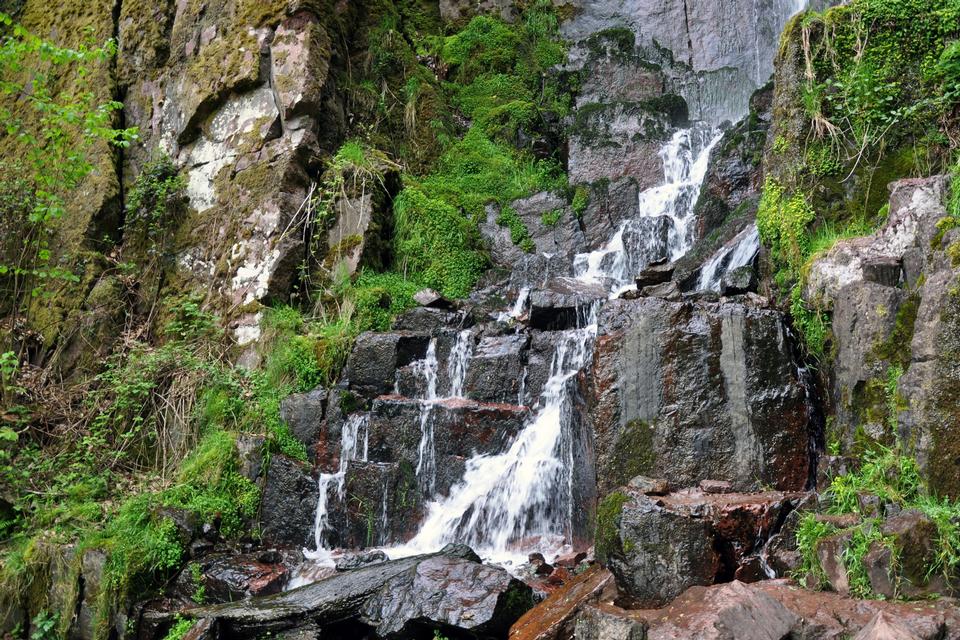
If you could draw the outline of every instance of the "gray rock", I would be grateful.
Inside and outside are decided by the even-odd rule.
[[[453,303],[445,298],[439,293],[432,289],[427,288],[419,291],[413,296],[414,301],[422,307],[425,307],[444,310],[450,310],[454,307]]]
[[[297,462],[280,454],[273,454],[262,493],[260,519],[262,535],[265,540],[277,544],[287,544],[297,548],[313,546],[313,536],[314,520],[318,499],[317,483],[304,466]]]
[[[862,266],[864,281],[873,282],[889,287],[895,287],[899,285],[901,281],[902,270],[902,258],[894,256],[869,258],[864,261]]]
[[[533,328],[544,330],[565,330],[579,326],[584,318],[584,314],[595,301],[606,299],[607,291],[599,286],[589,284],[570,278],[556,278],[549,281],[543,288],[533,291],[530,296],[531,309],[528,323]]]
[[[281,401],[280,412],[281,419],[287,424],[293,436],[307,447],[308,453],[312,459],[314,455],[313,446],[317,443],[325,416],[325,410],[328,394],[326,389],[319,387],[309,392],[291,395]]]
[[[389,560],[388,556],[381,550],[373,550],[347,554],[336,559],[336,566],[337,571],[347,571],[374,564],[385,562]]]
[[[599,317],[599,336],[588,378],[588,403],[593,424],[600,493],[607,493],[637,475],[663,477],[673,486],[691,486],[704,479],[729,480],[736,490],[752,490],[764,485],[786,490],[803,489],[810,473],[807,447],[809,415],[803,383],[794,364],[783,319],[779,313],[734,303],[670,302],[651,297],[635,300],[615,300],[607,303]]]
[[[405,637],[419,624],[450,628],[478,635],[505,635],[510,625],[533,604],[530,588],[512,577],[502,569],[483,565],[469,548],[458,545],[449,545],[439,553],[396,560],[337,574],[328,579],[277,595],[190,610],[188,614],[194,618],[208,618],[216,621],[220,637],[252,637],[297,628],[307,624],[316,624],[321,630],[332,623],[354,620],[373,627],[380,637]]]
[[[670,282],[673,276],[675,266],[671,263],[654,263],[645,268],[636,278],[636,284],[638,289],[643,289],[647,287],[659,285]]]
[[[738,268],[724,274],[721,280],[721,294],[725,296],[743,295],[751,292],[755,293],[758,286],[758,281],[754,265],[750,264]]]
[[[574,636],[578,640],[646,640],[648,625],[646,620],[628,611],[607,606],[587,605],[582,608],[576,619]]]
[[[582,216],[582,223],[589,250],[595,250],[604,246],[614,234],[624,220],[635,217],[638,212],[638,204],[639,188],[636,180],[630,176],[611,181],[601,181],[588,187],[588,204]]]
[[[529,342],[529,337],[525,335],[508,335],[482,338],[477,345],[470,360],[465,381],[465,391],[468,398],[481,402],[520,404],[519,394],[525,362],[525,352]]]
[[[425,307],[415,307],[404,312],[397,317],[392,328],[397,331],[433,334],[443,329],[460,328],[469,320],[464,314],[445,310]]]

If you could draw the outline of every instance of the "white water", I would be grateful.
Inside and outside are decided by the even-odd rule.
[[[693,243],[694,229],[694,207],[709,165],[710,154],[723,134],[706,125],[696,125],[690,128],[678,130],[659,152],[664,172],[664,183],[640,193],[638,201],[638,217],[624,221],[606,246],[596,251],[576,256],[574,266],[576,278],[589,283],[607,283],[616,295],[629,287],[634,277],[651,261],[661,258],[675,260],[683,256]],[[662,223],[661,218],[665,218],[667,225],[666,243],[656,234],[657,225]]]
[[[465,378],[472,352],[472,334],[470,330],[464,330],[459,333],[448,360],[447,372],[450,383],[450,391],[448,396],[452,398],[463,398]]]
[[[569,539],[572,507],[571,488],[573,454],[569,426],[572,409],[572,402],[568,381],[578,373],[588,359],[597,332],[595,307],[587,324],[582,328],[559,333],[549,379],[546,384],[538,407],[507,451],[497,455],[479,455],[467,461],[464,478],[451,489],[449,496],[431,503],[425,520],[418,534],[407,544],[392,551],[400,555],[433,551],[454,540],[473,546],[484,558],[503,563],[516,561],[533,551],[554,551]]]
[[[433,428],[433,423],[431,419],[433,408],[438,398],[437,393],[437,376],[438,364],[436,356],[436,338],[430,340],[426,356],[423,360],[418,361],[413,365],[415,370],[425,381],[425,395],[421,402],[420,415],[420,425],[421,437],[418,448],[418,462],[416,468],[416,473],[421,489],[432,494],[435,488],[436,472],[436,461]]]
[[[736,236],[733,241],[722,247],[714,255],[702,268],[697,289],[703,291],[720,291],[722,278],[727,273],[751,263],[757,254],[760,248],[758,231],[756,225],[750,225]]]
[[[344,423],[341,433],[341,448],[338,472],[320,475],[318,482],[319,496],[316,510],[314,528],[315,550],[304,549],[304,556],[321,565],[334,566],[330,550],[325,547],[323,539],[324,534],[329,528],[328,494],[331,486],[336,486],[337,497],[342,502],[344,498],[346,472],[350,461],[355,460],[367,461],[369,440],[368,417],[366,413],[351,414]]]
[[[530,294],[530,287],[522,287],[519,292],[517,299],[511,309],[506,312],[500,312],[497,317],[497,320],[501,322],[505,322],[512,319],[519,319],[525,310]]]

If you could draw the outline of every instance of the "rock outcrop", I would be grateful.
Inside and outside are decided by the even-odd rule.
[[[640,474],[667,479],[674,486],[692,486],[704,479],[727,479],[737,490],[752,490],[764,485],[784,490],[802,490],[809,479],[809,414],[804,387],[790,350],[790,339],[780,313],[740,303],[669,302],[655,298],[610,301],[601,313],[593,366],[590,373],[588,399],[594,431],[600,494],[605,494]]]
[[[213,621],[216,632],[212,637],[254,637],[267,632],[272,634],[307,628],[322,630],[332,625],[352,621],[381,637],[408,637],[419,629],[452,629],[472,637],[487,637],[505,633],[511,624],[533,604],[530,588],[512,577],[502,569],[481,564],[475,554],[467,547],[452,545],[437,553],[382,563],[338,574],[325,580],[280,594],[248,601],[192,609],[186,614],[193,618]]]

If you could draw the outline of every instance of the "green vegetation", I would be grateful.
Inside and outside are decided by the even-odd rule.
[[[925,581],[938,574],[951,585],[957,577],[960,564],[960,503],[933,496],[923,481],[916,461],[894,449],[875,445],[863,454],[859,471],[835,477],[824,496],[828,504],[827,513],[831,515],[855,514],[861,517],[859,523],[846,529],[818,520],[816,514],[808,513],[802,518],[797,531],[797,544],[803,560],[797,576],[804,582],[809,574],[822,584],[826,579],[817,556],[818,546],[827,537],[838,536],[845,541],[841,559],[848,575],[852,595],[863,598],[875,597],[864,564],[864,555],[878,544],[891,549],[893,568],[903,565],[903,569],[910,572],[909,579]],[[933,555],[923,555],[925,551],[905,547],[892,535],[882,535],[880,514],[891,507],[904,511],[915,509],[934,523]]]
[[[595,551],[597,559],[601,562],[606,562],[609,554],[617,551],[621,546],[619,531],[619,520],[623,506],[629,501],[629,497],[623,493],[619,491],[610,494],[601,500],[597,508],[597,516],[595,536]]]

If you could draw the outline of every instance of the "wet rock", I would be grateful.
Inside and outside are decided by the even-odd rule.
[[[591,304],[598,300],[606,299],[607,292],[601,287],[588,284],[569,278],[556,278],[551,280],[543,287],[532,292],[530,296],[531,308],[528,323],[532,328],[555,331],[571,329],[579,326]]]
[[[427,307],[415,307],[400,314],[394,321],[393,329],[397,331],[420,333],[431,333],[444,329],[455,329],[464,327],[468,318],[464,314]]]
[[[678,301],[681,296],[679,289],[676,283],[671,281],[658,285],[653,285],[644,287],[641,292],[641,297],[653,297],[660,298],[672,301]]]
[[[429,288],[418,291],[413,297],[414,300],[419,306],[449,311],[454,308],[453,303],[434,290]]]
[[[592,183],[602,179],[615,180],[626,177],[634,177],[641,191],[660,184],[663,179],[663,167],[657,152],[673,126],[680,120],[660,108],[669,101],[650,100],[637,102],[598,103],[580,106],[576,111],[569,141],[568,170],[571,184]]]
[[[337,558],[335,567],[337,571],[347,571],[374,564],[385,562],[389,560],[388,556],[381,550],[371,550],[360,552],[347,554]]]
[[[663,263],[651,264],[636,277],[636,284],[638,289],[659,285],[670,282],[673,276],[675,266],[671,263]]]
[[[582,573],[559,589],[550,594],[545,600],[529,611],[510,628],[509,636],[510,640],[557,640],[571,637],[574,630],[574,620],[580,608],[589,603],[597,601],[604,592],[612,589],[613,577],[608,570],[595,566]]]
[[[758,284],[755,267],[752,263],[738,268],[724,274],[721,280],[721,294],[727,296],[742,295],[756,291]]]
[[[563,567],[571,570],[576,569],[588,559],[588,554],[582,551],[560,556],[557,557],[554,562],[556,566]]]
[[[281,401],[280,412],[281,419],[286,423],[294,437],[306,446],[309,456],[314,457],[313,448],[319,437],[325,415],[325,410],[328,394],[326,389],[319,387],[309,392],[291,395]]]
[[[230,602],[249,597],[280,593],[288,580],[291,566],[297,563],[297,559],[303,559],[299,554],[284,554],[274,551],[266,553],[230,555],[204,560],[201,566],[200,583],[205,588],[205,603]],[[186,592],[191,595],[190,587],[198,587],[188,568],[181,575]]]
[[[588,192],[588,204],[581,217],[588,250],[597,250],[605,245],[625,220],[635,217],[638,211],[639,188],[636,180],[631,177],[625,177],[611,181],[603,181],[582,187]]]
[[[264,436],[256,436],[245,434],[241,434],[237,436],[237,451],[240,464],[239,470],[242,475],[252,482],[256,482],[262,473],[263,451],[265,440]]]
[[[648,622],[638,614],[618,608],[608,604],[601,603],[594,605],[585,605],[577,616],[574,635],[577,640],[646,640],[647,636]]]
[[[273,596],[256,598],[241,602],[199,608],[189,611],[190,617],[215,619],[220,630],[220,637],[253,637],[268,631],[274,633],[314,623],[322,631],[331,624],[351,620],[373,627],[379,637],[406,637],[424,626],[449,628],[481,636],[504,634],[512,622],[532,605],[531,589],[501,569],[480,564],[473,551],[461,545],[450,545],[438,553],[386,562],[337,574],[325,580]]]
[[[807,447],[809,417],[804,387],[794,364],[784,320],[779,313],[736,303],[670,302],[655,298],[609,301],[601,312],[592,368],[587,373],[587,398],[593,424],[600,494],[610,491],[638,475],[664,478],[673,486],[691,486],[706,478],[728,480],[737,491],[757,490],[762,484],[784,490],[801,490],[810,474]]]
[[[396,369],[410,364],[425,357],[429,342],[429,337],[421,334],[407,333],[376,333],[368,332],[359,336],[348,360],[344,375],[349,381],[350,389],[367,398],[371,398],[390,392],[394,385]]]
[[[263,539],[279,544],[288,544],[296,548],[312,547],[314,519],[318,498],[317,483],[304,465],[280,454],[273,454],[262,492],[260,520]]]
[[[793,508],[800,496],[775,492],[756,494],[712,494],[690,489],[675,492],[659,497],[652,497],[627,489],[619,513],[607,514],[616,530],[598,532],[598,550],[603,546],[604,556],[600,558],[617,578],[618,589],[633,603],[642,606],[662,606],[690,587],[696,585],[708,585],[738,573],[754,576],[757,570],[755,553],[760,551],[756,542],[766,540],[779,526],[781,515]]]
[[[877,256],[879,257],[868,258],[864,260],[862,266],[864,281],[872,282],[889,287],[897,287],[901,282],[902,267],[901,258],[894,256]]]
[[[526,348],[530,339],[525,335],[483,337],[478,343],[470,359],[464,384],[466,397],[481,402],[506,403],[520,403],[518,396],[523,379]]]

